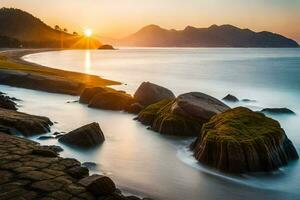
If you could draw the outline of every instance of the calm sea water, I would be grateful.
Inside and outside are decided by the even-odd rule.
[[[216,172],[200,165],[193,158],[187,148],[193,138],[184,139],[173,137],[162,136],[157,133],[148,130],[141,124],[131,119],[135,116],[124,113],[91,109],[76,103],[67,104],[67,100],[76,100],[77,97],[47,93],[1,86],[0,88],[15,97],[23,99],[21,111],[48,116],[59,123],[52,128],[52,132],[59,131],[69,131],[82,125],[95,121],[100,123],[106,137],[106,142],[99,148],[88,151],[81,151],[63,146],[66,150],[61,154],[66,157],[75,157],[82,161],[91,161],[99,164],[97,171],[109,175],[117,182],[118,186],[127,191],[160,199],[172,200],[227,199],[300,199],[300,162],[295,162],[273,173],[250,174],[239,176],[233,176]],[[220,99],[229,93],[233,94],[240,98],[256,100],[255,102],[229,104],[233,107],[242,105],[257,110],[267,107],[288,107],[296,112],[297,116],[271,116],[279,121],[300,153],[300,49],[204,49],[123,49],[116,51],[66,51],[41,53],[25,56],[24,60],[62,69],[99,75],[105,78],[122,81],[124,85],[115,87],[133,93],[142,81],[150,81],[168,87],[177,94],[193,91],[204,92]],[[47,144],[57,144],[56,140],[38,141]]]

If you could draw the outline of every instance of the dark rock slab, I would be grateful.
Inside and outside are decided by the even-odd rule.
[[[58,155],[56,152],[46,148],[36,148],[38,149],[34,149],[32,152],[33,155],[37,155],[45,157],[57,157]]]
[[[287,108],[266,108],[260,111],[262,112],[272,114],[287,114],[293,115],[297,114],[293,111]]]
[[[127,110],[129,106],[133,103],[133,98],[129,95],[122,92],[106,92],[104,93],[98,94],[93,97],[89,103],[89,107],[102,109],[111,110]]]
[[[246,108],[239,107],[228,110],[211,118],[209,122],[202,126],[202,130],[198,138],[191,146],[195,157],[199,162],[225,172],[234,173],[240,173],[277,170],[281,166],[287,165],[289,161],[299,159],[296,149],[288,138],[278,122],[272,119],[267,117],[263,113],[254,112]]]
[[[115,192],[116,191],[116,187],[113,181],[108,177],[100,175],[93,175],[88,177],[87,177],[80,180],[79,183],[80,184],[86,188],[87,188],[87,190],[96,196],[102,196],[111,194]]]
[[[222,99],[222,100],[230,102],[237,102],[240,100],[238,98],[233,95],[229,94]]]
[[[139,87],[135,93],[134,96],[135,101],[139,103],[144,106],[147,106],[158,102],[165,99],[175,99],[175,94],[174,96],[173,92],[168,89],[158,85],[148,82],[143,82]]]
[[[93,147],[103,143],[105,139],[105,138],[99,124],[94,122],[94,123],[89,124],[72,131],[66,134],[59,138],[60,142],[80,147],[88,148],[89,147]]]
[[[53,124],[50,120],[49,118],[40,116],[31,115],[11,110],[4,109],[0,108],[0,124],[7,127],[14,129],[22,133],[23,135],[28,136],[36,134],[46,133],[50,130],[50,126]]]
[[[16,104],[17,105],[10,97],[6,96],[0,94],[0,108],[8,109],[13,110],[17,110]]]
[[[108,92],[108,89],[104,87],[95,87],[93,88],[85,88],[81,94],[80,97],[79,101],[80,103],[89,104],[89,103],[94,96],[98,94],[102,94],[103,93]]]
[[[74,178],[79,179],[81,179],[85,177],[89,176],[89,172],[88,168],[80,166],[74,166],[74,167],[67,169],[66,172]]]

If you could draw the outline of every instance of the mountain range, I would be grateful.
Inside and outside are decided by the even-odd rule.
[[[115,40],[102,37],[101,40],[117,46],[155,47],[299,47],[297,42],[278,34],[265,31],[257,32],[247,29],[243,29],[230,25],[220,25],[222,26],[213,25],[207,28],[196,28],[188,25],[184,30],[165,29],[155,25],[150,25],[141,29],[135,33],[122,39]],[[98,38],[86,38],[77,34],[71,34],[66,31],[59,28],[52,28],[36,17],[22,10],[13,8],[0,8],[0,46],[19,44],[25,47],[68,48],[97,48],[102,45]]]
[[[243,29],[230,25],[220,25],[222,26],[213,25],[207,28],[196,28],[188,25],[184,30],[168,30],[156,25],[150,25],[143,28],[137,32],[123,39],[116,41],[116,44],[120,46],[132,46],[155,47],[299,47],[298,43],[295,41],[278,34],[265,31],[259,32],[255,32],[249,29]]]
[[[49,48],[53,47],[58,48],[84,48],[91,47],[98,48],[101,44],[98,40],[90,38],[88,42],[84,37],[77,34],[71,34],[59,29],[58,30],[51,27],[46,24],[38,18],[26,12],[19,9],[9,8],[0,8],[0,36],[4,36],[12,38],[17,40],[21,42],[23,47],[44,47]]]

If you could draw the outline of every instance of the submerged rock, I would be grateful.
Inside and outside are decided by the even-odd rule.
[[[194,136],[198,135],[202,125],[206,122],[214,115],[222,112],[230,108],[220,101],[212,97],[205,94],[196,92],[192,92],[181,95],[174,100],[167,99],[151,105],[147,107],[139,113],[138,118],[143,124],[151,126],[151,129],[159,132],[163,134],[166,134],[182,136]]]
[[[31,115],[24,113],[18,112],[13,110],[9,110],[0,108],[0,124],[4,126],[8,127],[12,130],[15,130],[21,133],[26,136],[30,136],[32,135],[45,133],[49,131],[50,130],[50,126],[53,125],[49,118],[40,116]]]
[[[102,131],[99,125],[99,124],[94,122],[94,123],[89,124],[72,131],[66,134],[59,138],[59,140],[60,142],[76,146],[88,148],[88,147],[92,147],[100,144],[104,142],[105,139]]]
[[[238,98],[230,94],[229,94],[222,99],[222,100],[230,102],[237,102],[240,100]]]
[[[5,96],[1,94],[0,95],[0,108],[8,109],[13,110],[17,110],[16,104],[17,105],[12,99],[13,98],[7,97],[9,96]]]
[[[287,108],[266,108],[260,111],[263,112],[273,114],[294,114],[292,115],[296,114],[295,112]]]
[[[133,100],[131,96],[125,93],[121,92],[106,92],[104,93],[95,95],[91,100],[89,103],[89,107],[102,109],[111,110],[127,110],[129,106],[133,103]]]
[[[84,166],[91,170],[95,170],[97,167],[97,163],[91,162],[85,162],[81,164],[83,165],[81,166]]]
[[[271,171],[276,170],[280,167],[288,164],[289,161],[298,159],[298,155],[292,143],[288,138],[278,122],[268,117],[261,113],[254,112],[246,108],[238,107],[212,117],[209,122],[203,125],[201,133],[195,142],[191,145],[195,158],[202,163],[222,171],[233,173],[239,173],[263,171]]]
[[[36,139],[41,140],[55,139],[55,137],[51,136],[41,136]]]
[[[148,82],[143,82],[139,87],[135,93],[134,96],[134,100],[144,106],[147,106],[158,102],[165,99],[175,99],[175,94],[174,96],[173,92],[168,89],[158,85]]]

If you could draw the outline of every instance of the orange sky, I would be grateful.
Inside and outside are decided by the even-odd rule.
[[[38,17],[48,24],[53,26],[57,24],[70,30],[80,32],[85,28],[91,28],[98,35],[115,38],[123,37],[136,31],[142,27],[149,24],[156,24],[166,28],[182,29],[188,25],[199,27],[207,27],[213,24],[230,24],[245,28],[249,28],[255,31],[260,31],[265,30],[282,34],[300,42],[300,0],[183,0],[82,0],[52,0],[48,1],[40,0],[0,0],[0,6],[19,8],[29,12]]]

